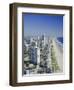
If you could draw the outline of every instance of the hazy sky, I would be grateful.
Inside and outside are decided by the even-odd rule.
[[[59,37],[63,36],[63,16],[61,15],[50,15],[36,14],[28,13],[30,14],[26,13],[28,14],[23,14],[23,17],[24,21],[23,19],[24,23],[24,35],[27,36],[37,36],[38,35],[39,36],[45,34],[46,36],[55,37]]]

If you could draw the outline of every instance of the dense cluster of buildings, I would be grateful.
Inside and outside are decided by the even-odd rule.
[[[58,65],[58,64],[53,62],[56,62],[54,60],[56,60],[54,57],[53,52],[54,54],[53,49],[53,44],[52,40],[48,37],[47,37],[44,35],[40,36],[42,37],[36,36],[38,37],[34,36],[36,37],[25,37],[24,42],[24,74],[38,74],[39,72],[39,74],[43,73],[41,74],[46,73],[51,73],[56,71],[55,66],[54,64],[56,64],[57,67]],[[55,59],[53,60],[51,59]]]

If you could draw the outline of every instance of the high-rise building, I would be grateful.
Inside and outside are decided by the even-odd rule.
[[[30,50],[30,57],[31,63],[36,64],[40,63],[40,49],[37,47],[31,47]]]
[[[44,35],[46,34],[42,35],[42,44],[44,47],[47,43],[48,45],[48,37],[46,36]]]

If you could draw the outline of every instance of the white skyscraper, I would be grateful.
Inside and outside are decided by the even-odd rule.
[[[40,48],[37,48],[37,64],[41,63],[40,62]]]

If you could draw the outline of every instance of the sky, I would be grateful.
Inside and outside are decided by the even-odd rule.
[[[24,27],[24,36],[40,36],[44,34],[47,36],[52,37],[62,37],[63,35],[63,15],[49,15],[51,14],[47,15],[39,14],[27,13],[23,13],[23,19],[24,25],[23,23]]]

